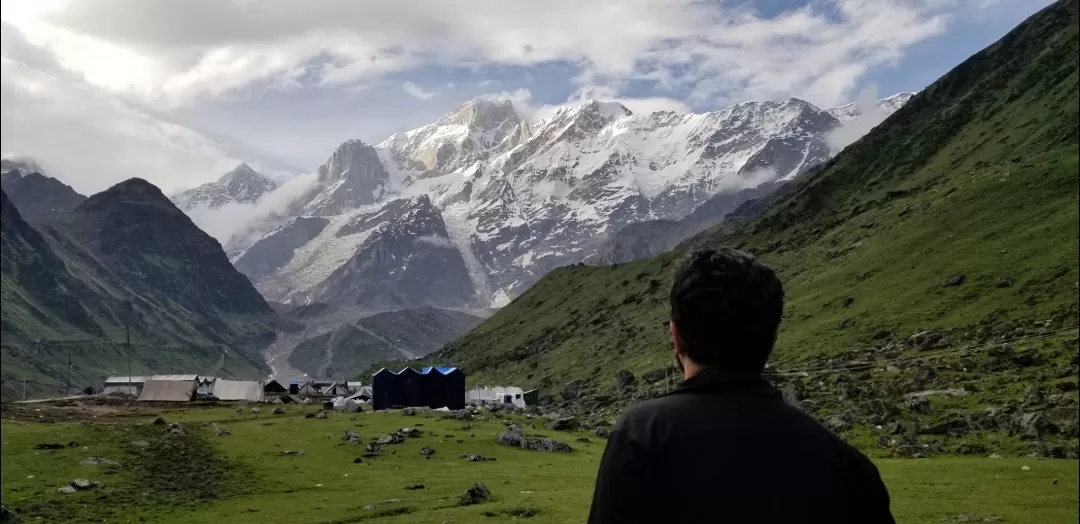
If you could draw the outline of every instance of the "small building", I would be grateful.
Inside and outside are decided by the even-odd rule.
[[[396,407],[406,407],[427,405],[423,401],[423,387],[420,373],[412,368],[407,367],[399,371],[391,371],[385,368],[378,370],[373,376],[373,409],[378,410],[390,409]]]
[[[162,381],[194,382],[198,382],[200,379],[199,375],[195,374],[176,374],[172,375],[152,375],[149,380]]]
[[[534,406],[539,404],[539,389],[534,389],[523,392],[523,399],[526,406]]]
[[[329,384],[331,385],[323,386],[320,390],[321,395],[330,397],[347,396],[349,393],[348,389],[343,385],[339,384]]]
[[[145,376],[115,376],[113,377],[108,377],[105,381],[102,393],[107,395],[111,394],[115,395],[122,394],[137,396],[141,395],[143,387],[148,378]]]
[[[373,397],[373,390],[371,386],[362,386],[355,392],[351,394],[348,398],[353,400],[362,401],[370,401]]]
[[[347,381],[343,383],[344,387],[348,390],[349,394],[354,394],[360,391],[363,386],[360,381]]]
[[[241,401],[262,402],[264,399],[263,385],[259,382],[253,381],[239,381],[218,379],[214,384],[213,394],[218,400],[227,401]]]
[[[156,380],[152,379],[145,382],[138,401],[171,402],[189,402],[195,398],[198,385],[195,380],[188,381],[174,380]]]
[[[422,404],[432,408],[440,408],[444,407],[454,410],[463,409],[465,404],[465,376],[457,367],[425,367],[420,370],[423,394]]]
[[[481,405],[500,404],[504,404],[508,403],[513,404],[517,407],[525,407],[527,404],[525,397],[525,393],[520,387],[491,387],[483,386],[472,389],[466,393],[466,401],[470,404]]]

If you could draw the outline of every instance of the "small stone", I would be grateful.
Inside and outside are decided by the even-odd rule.
[[[463,506],[483,503],[488,502],[492,499],[492,495],[486,486],[482,482],[478,482],[463,493],[458,504]]]
[[[1003,456],[997,453],[993,453],[987,458],[996,460],[997,459],[1001,459],[1004,457]]]
[[[1029,466],[1025,465],[1021,467],[1021,470],[1026,471],[1030,471],[1031,468]]]
[[[1052,479],[1052,480],[1051,484],[1056,485],[1059,483],[1059,479]]]
[[[39,450],[51,450],[64,449],[64,445],[56,443],[39,443],[34,446],[34,449]]]
[[[314,419],[326,419],[328,418],[328,414],[324,411],[320,411],[313,416]]]
[[[287,450],[280,452],[284,455],[286,455],[299,456],[304,454],[304,450]]]
[[[408,490],[421,490],[426,488],[423,484],[418,484],[416,485],[406,486],[405,489]]]
[[[376,509],[376,506],[374,505],[367,505],[363,507],[363,510],[367,511],[371,511]]]
[[[152,423],[152,424],[157,425],[162,425],[166,424],[166,422],[163,418],[159,416],[160,417],[156,417]]]
[[[430,447],[423,447],[420,453],[425,456],[430,456],[434,454],[435,453],[435,449]]]
[[[284,414],[285,412],[286,411],[282,408],[280,407],[276,407],[272,410],[272,414],[278,415],[280,414]]]
[[[131,444],[138,447],[147,447],[151,444],[148,441],[144,440],[132,440]]]
[[[415,409],[410,407],[411,408],[405,408],[402,412],[403,415],[408,416],[415,416],[416,412],[415,413]]]
[[[359,442],[361,439],[361,435],[357,433],[350,431],[345,431],[342,437],[342,440],[348,442]]]
[[[254,414],[260,414],[262,409],[255,407],[251,409],[251,413]]]
[[[215,432],[215,436],[220,437],[227,436],[231,435],[229,434],[231,433],[223,428],[218,428]]]
[[[71,494],[76,492],[77,491],[75,487],[69,486],[64,486],[60,488],[59,487],[57,491],[62,494]]]
[[[359,457],[355,458],[354,457],[353,462],[354,464],[358,464],[363,462],[363,458]]]

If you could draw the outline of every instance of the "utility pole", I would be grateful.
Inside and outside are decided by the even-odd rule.
[[[66,385],[65,396],[70,395],[71,389],[71,370],[72,366],[71,357],[71,347],[72,346],[68,345],[67,354],[67,368]]]

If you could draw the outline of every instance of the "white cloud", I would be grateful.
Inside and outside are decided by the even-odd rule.
[[[826,135],[826,140],[833,152],[838,152],[856,141],[882,122],[888,117],[888,113],[878,106],[878,95],[876,85],[870,84],[861,91],[856,102],[862,115],[858,118],[850,121]]]
[[[440,94],[436,91],[429,91],[425,90],[416,84],[408,81],[403,84],[403,89],[408,95],[421,100],[428,100]]]
[[[415,242],[419,244],[426,244],[435,247],[453,249],[457,249],[448,238],[434,235],[423,235],[415,239]]]
[[[246,246],[295,211],[293,207],[310,195],[317,188],[318,180],[316,174],[306,174],[291,178],[256,202],[248,204],[233,202],[214,208],[204,205],[195,206],[185,212],[197,226],[227,246],[232,245]]]
[[[552,0],[548,2],[405,0],[390,3],[335,0],[276,0],[272,2],[204,0],[107,0],[69,3],[58,9],[25,8],[29,0],[15,0],[14,8],[5,7],[4,16],[62,56],[62,63],[96,85],[162,103],[189,103],[203,96],[217,96],[255,84],[269,83],[288,90],[312,81],[325,86],[364,84],[421,66],[462,67],[493,65],[524,66],[566,61],[579,67],[581,84],[622,86],[628,80],[654,80],[661,89],[689,89],[692,101],[724,102],[752,98],[781,98],[799,94],[821,105],[834,105],[846,99],[868,69],[895,62],[908,46],[943,32],[950,13],[977,7],[986,0],[819,0],[766,19],[744,4],[682,0]]]

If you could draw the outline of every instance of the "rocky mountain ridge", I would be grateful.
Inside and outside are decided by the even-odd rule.
[[[288,303],[373,301],[372,306],[500,307],[553,268],[596,257],[623,226],[656,220],[680,220],[714,197],[790,180],[832,156],[826,135],[843,124],[829,112],[796,98],[781,102],[747,102],[705,114],[634,114],[621,104],[594,100],[562,108],[546,119],[530,122],[522,118],[508,99],[479,99],[468,102],[431,125],[394,135],[375,147],[352,139],[340,145],[318,171],[318,189],[298,203],[296,216],[259,239],[233,259],[269,300]],[[438,287],[410,285],[409,274],[426,273],[438,266]],[[882,107],[897,107],[904,96],[882,100]],[[712,212],[707,221],[723,219],[720,212]],[[318,223],[318,232],[306,227]]]

